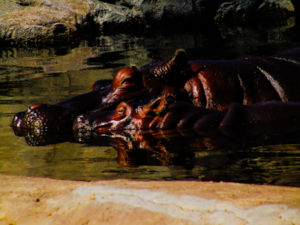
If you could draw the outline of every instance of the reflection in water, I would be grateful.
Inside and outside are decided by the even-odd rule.
[[[205,180],[256,183],[281,184],[300,186],[300,179],[298,175],[300,168],[299,162],[300,156],[300,147],[298,144],[292,145],[286,145],[283,143],[299,143],[298,134],[290,135],[286,137],[264,137],[252,139],[231,139],[222,135],[200,137],[191,132],[187,132],[181,135],[177,132],[167,131],[154,131],[150,132],[140,131],[133,131],[129,133],[116,133],[107,135],[108,141],[104,141],[104,136],[95,135],[88,143],[98,146],[108,142],[116,149],[118,155],[117,160],[120,166],[133,168],[143,166],[164,166],[168,167],[173,175],[172,179],[180,179],[180,178]],[[165,179],[171,179],[166,176]],[[285,157],[284,161],[281,157]]]
[[[179,33],[167,35],[153,34],[149,38],[125,35],[107,36],[100,37],[97,43],[82,42],[77,48],[41,49],[0,49],[0,172],[11,174],[82,180],[112,179],[117,178],[152,179],[186,179],[261,183],[300,186],[300,146],[298,137],[279,137],[274,139],[250,140],[233,140],[219,136],[211,137],[195,137],[189,134],[159,133],[138,133],[116,134],[110,137],[94,136],[86,143],[77,143],[67,137],[54,138],[51,145],[36,147],[28,146],[23,137],[16,137],[9,126],[14,113],[26,110],[27,106],[39,103],[52,104],[72,96],[88,91],[95,80],[111,78],[114,73],[121,67],[134,65],[138,67],[151,62],[169,58],[177,48],[184,48],[191,58],[211,59],[222,58],[236,58],[242,56],[273,54],[282,50],[299,46],[298,34],[294,29],[283,28],[288,30],[275,29],[259,32],[249,29],[227,29],[220,32],[214,30],[198,33]]]
[[[87,180],[122,177],[127,178],[160,179],[189,179],[207,181],[223,181],[249,183],[300,186],[300,180],[299,174],[300,170],[300,146],[299,133],[290,134],[285,136],[267,136],[251,139],[234,139],[219,135],[213,136],[198,136],[191,131],[180,133],[173,131],[128,131],[124,132],[111,133],[103,135],[95,134],[91,135],[84,145],[80,145],[75,143],[68,143],[77,151],[79,146],[91,150],[90,154],[86,154],[82,152],[75,152],[76,157],[73,156],[65,158],[66,161],[61,161],[59,154],[61,150],[58,146],[65,145],[69,142],[55,145],[50,149],[45,150],[42,157],[45,164],[53,165],[56,170],[56,164],[72,162],[80,164],[84,167],[77,171],[75,166],[71,166],[71,172],[61,167],[62,171],[58,170],[58,174],[47,174],[51,177],[60,177],[64,172],[68,172],[67,176],[62,178]],[[109,161],[116,161],[120,167],[115,166],[109,169],[103,166],[103,158],[93,156],[93,154],[103,153],[104,148],[110,148],[111,145],[116,154]],[[57,137],[57,141],[61,141],[61,137]],[[36,175],[41,176],[40,172]]]

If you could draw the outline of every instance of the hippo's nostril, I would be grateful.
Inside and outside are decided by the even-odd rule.
[[[11,123],[10,126],[14,128],[22,128],[23,123],[22,125],[22,123],[24,119],[26,113],[24,112],[20,112],[15,114]]]

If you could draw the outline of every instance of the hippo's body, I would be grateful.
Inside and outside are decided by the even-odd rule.
[[[74,120],[73,131],[77,137],[86,131],[108,132],[114,130],[135,129],[139,130],[154,129],[194,129],[200,134],[213,130],[229,135],[256,135],[273,132],[281,132],[298,129],[299,125],[300,99],[300,49],[295,49],[272,56],[266,57],[208,61],[200,60],[188,61],[185,53],[181,50],[177,51],[172,59],[165,62],[150,64],[138,69],[134,67],[123,68],[117,73],[112,81],[97,81],[92,92],[71,98],[52,106],[36,105],[29,108],[27,112],[21,112],[15,115],[12,125],[16,130],[43,130],[42,135],[47,135],[58,131],[71,132]]]

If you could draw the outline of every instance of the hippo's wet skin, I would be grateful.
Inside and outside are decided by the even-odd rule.
[[[105,134],[116,131],[121,132],[127,130],[176,130],[179,132],[186,130],[192,130],[199,135],[204,135],[221,134],[233,137],[266,135],[274,133],[285,133],[299,130],[300,126],[300,103],[266,102],[247,105],[236,103],[231,104],[227,110],[222,111],[207,109],[195,106],[189,103],[179,101],[166,106],[164,98],[160,97],[147,104],[138,106],[133,105],[127,102],[121,102],[114,111],[102,111],[97,113],[91,112],[80,116],[75,119],[73,130],[77,136],[83,135],[87,131],[95,131],[101,134]]]
[[[49,134],[71,132],[74,120],[73,131],[76,137],[87,136],[93,132],[103,133],[118,130],[177,129],[193,129],[199,134],[215,131],[231,136],[237,134],[255,135],[273,132],[291,131],[299,127],[299,104],[294,102],[300,102],[300,91],[298,85],[300,81],[300,49],[294,49],[277,55],[266,57],[229,60],[203,61],[205,60],[188,61],[185,51],[177,50],[173,58],[168,61],[150,64],[138,69],[134,67],[123,68],[117,73],[112,81],[97,81],[94,86],[94,90],[88,93],[71,98],[54,105],[33,105],[25,112],[16,113],[12,125],[17,134],[23,134],[19,131],[34,131],[39,136],[45,136]],[[287,119],[292,118],[293,122]]]

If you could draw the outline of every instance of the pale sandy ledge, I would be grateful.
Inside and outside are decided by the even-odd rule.
[[[1,182],[0,189],[0,224],[87,224],[193,224],[228,224],[232,225],[239,224],[269,224],[273,225],[292,224],[300,224],[300,188],[230,183],[200,182],[190,181],[151,181],[117,180],[89,182],[57,180],[42,178],[35,178],[0,175]]]

